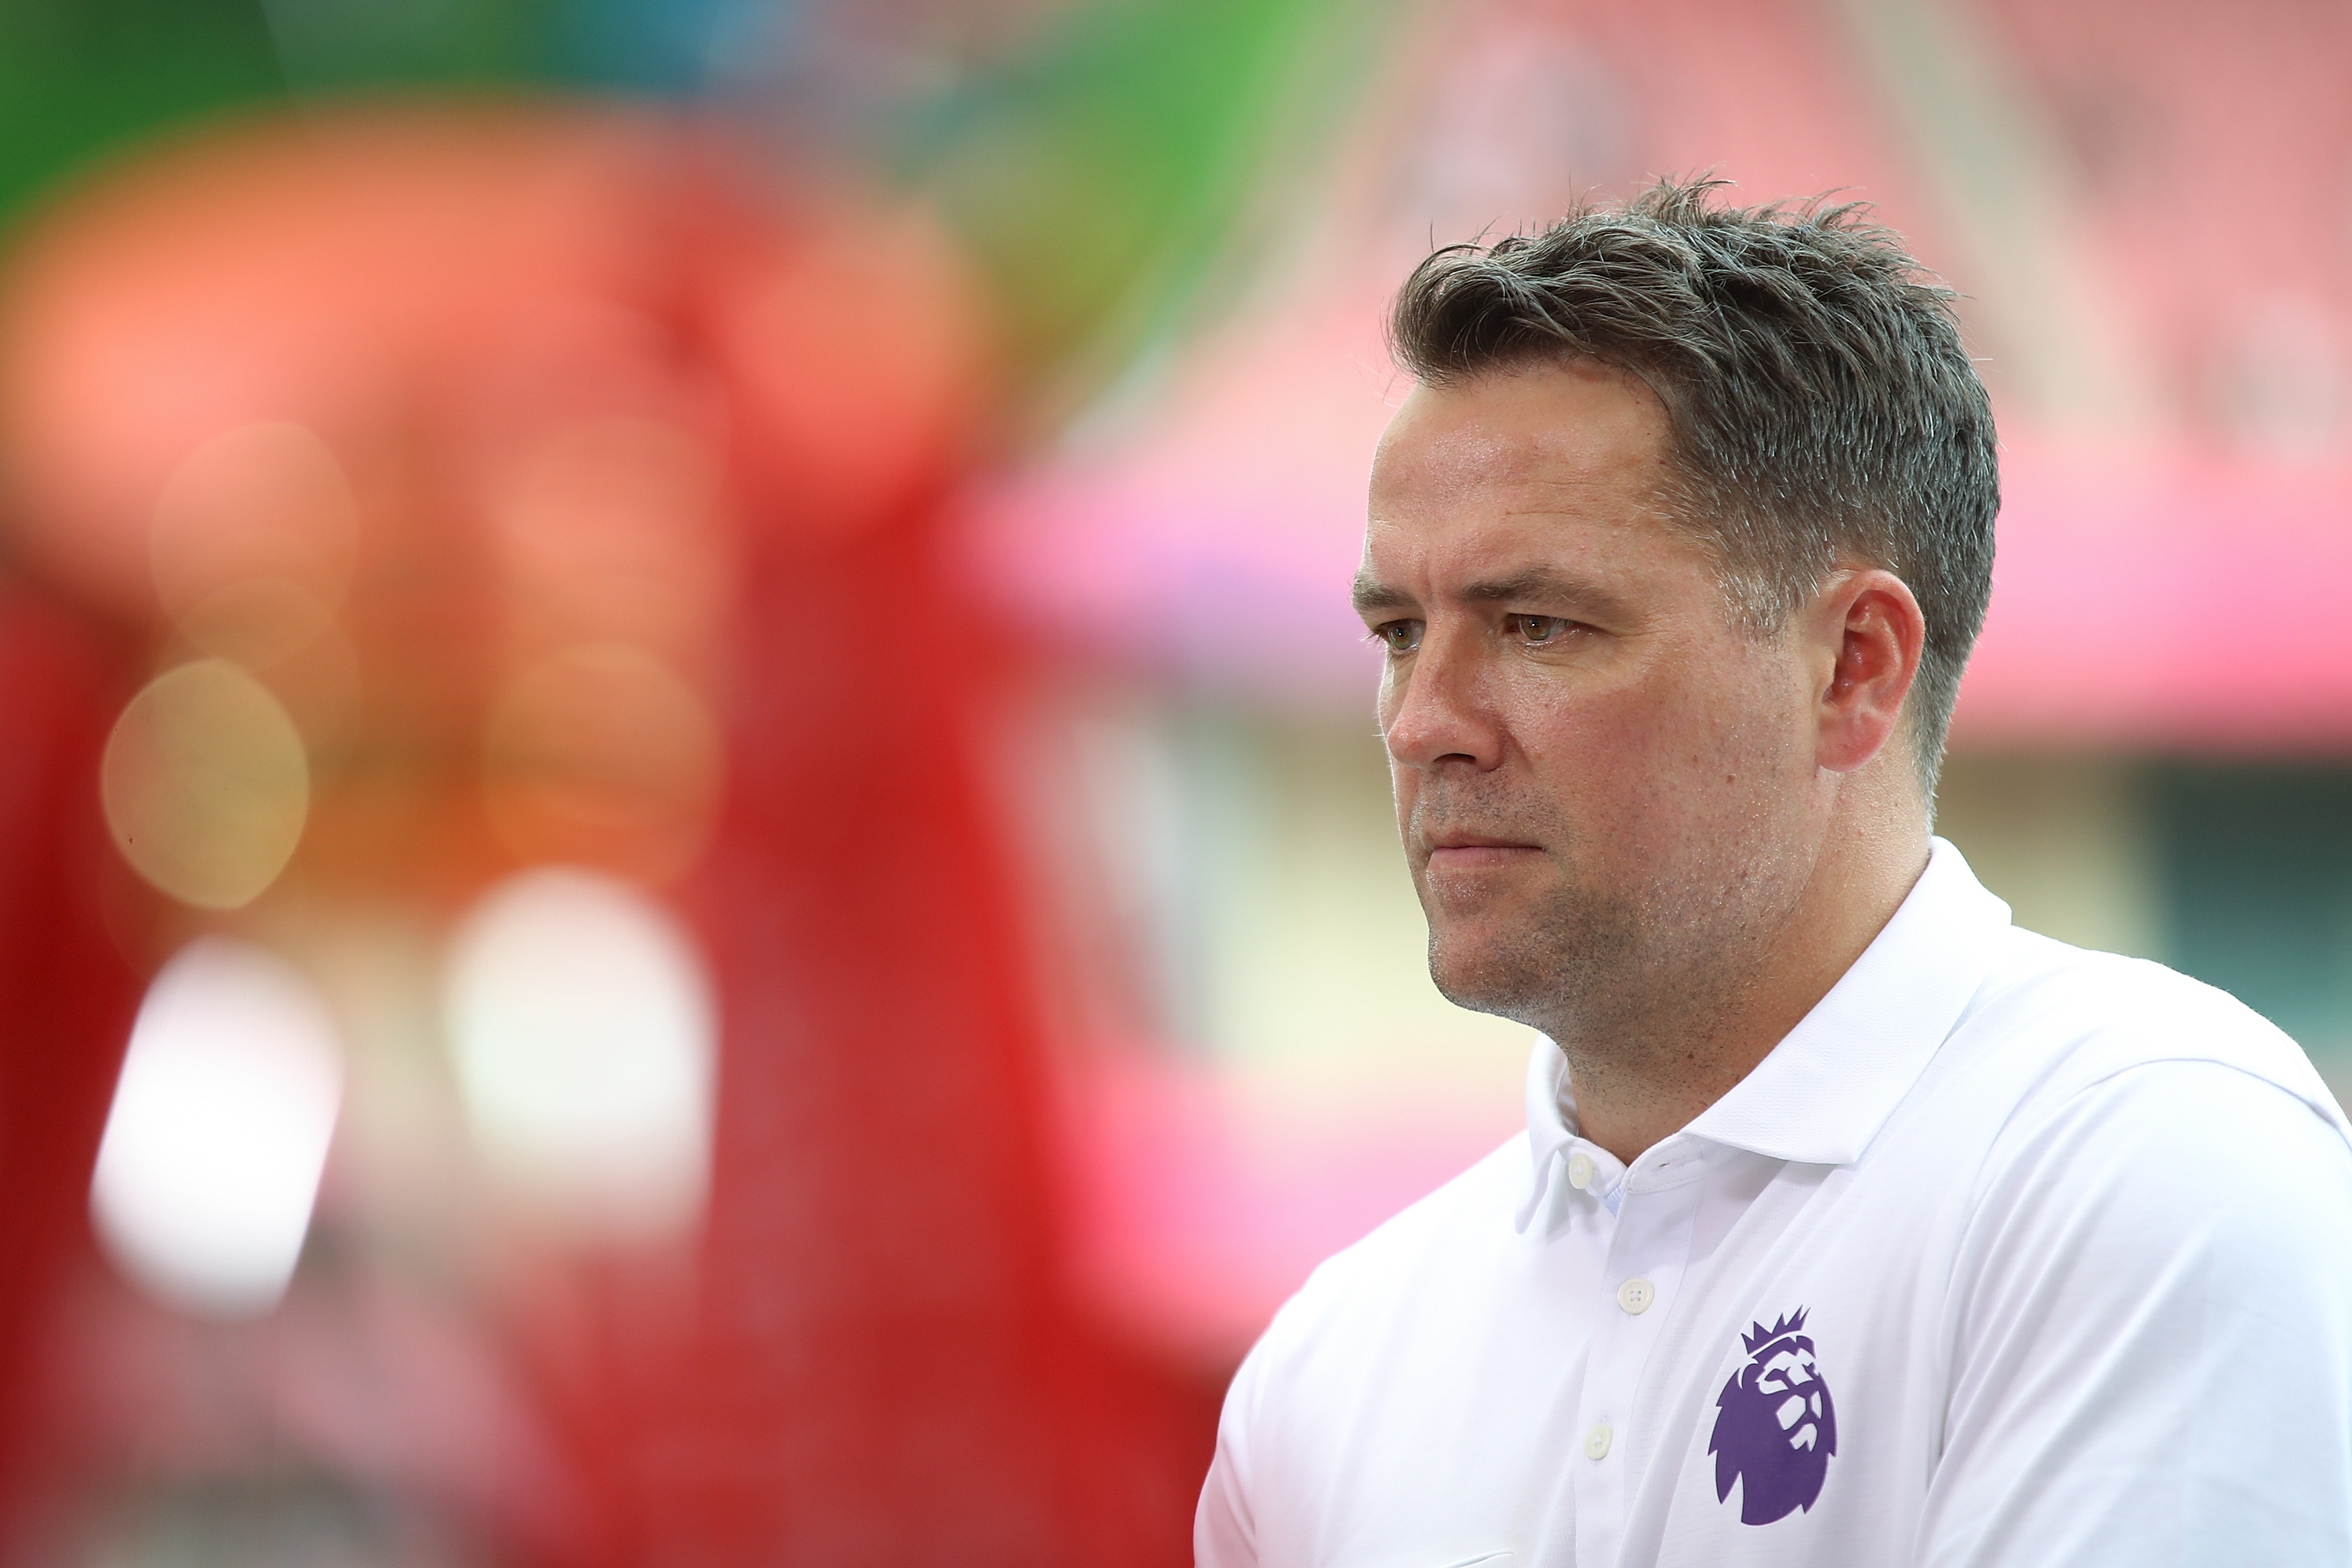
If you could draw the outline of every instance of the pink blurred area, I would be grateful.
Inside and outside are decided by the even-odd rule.
[[[1254,1100],[1214,1074],[1152,1052],[1115,1053],[1066,1088],[1067,1138],[1076,1181],[1072,1279],[1092,1308],[1129,1334],[1199,1366],[1220,1367],[1249,1342],[1317,1262],[1438,1187],[1506,1140],[1522,1120],[1523,1106],[1507,1099],[1472,1103],[1441,1094],[1416,1101],[1320,1109]]]
[[[2341,466],[2269,465],[2191,449],[2080,450],[2011,440],[2005,454],[2003,527],[1992,610],[1955,721],[1961,742],[2285,753],[2337,753],[2352,740],[2352,636],[2347,636],[2345,601],[2352,573],[2352,477]]]
[[[975,527],[1006,595],[1076,642],[1218,681],[1337,703],[1363,689],[1356,629],[1338,591],[1359,550],[1363,474],[1391,406],[1405,394],[1378,336],[1381,300],[1424,237],[1522,226],[1580,190],[1626,190],[1646,171],[1716,170],[1747,200],[1821,193],[1869,203],[1956,289],[2002,422],[2004,495],[1995,603],[1958,709],[1961,742],[2078,747],[2336,749],[2352,722],[2352,646],[2339,612],[2352,521],[2352,232],[2343,217],[2352,110],[2326,86],[2352,55],[2352,26],[2282,4],[2229,16],[2193,5],[2127,12],[2098,5],[1892,9],[1862,23],[1778,0],[1681,0],[1666,5],[1475,11],[1407,54],[1390,108],[1297,250],[1229,323],[1164,375],[1154,415],[1034,470],[982,509]],[[1961,101],[1906,110],[1904,93]]]

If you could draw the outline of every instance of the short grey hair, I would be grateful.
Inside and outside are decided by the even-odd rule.
[[[1388,327],[1397,363],[1426,384],[1444,386],[1569,355],[1609,364],[1636,376],[1660,398],[1670,422],[1671,513],[1715,552],[1734,612],[1756,633],[1774,632],[1842,560],[1881,567],[1902,578],[1918,601],[1926,622],[1925,647],[1908,715],[1919,774],[1931,802],[1953,704],[1990,598],[1999,486],[1996,435],[1986,391],[1962,342],[1951,290],[1930,280],[1893,232],[1870,221],[1864,205],[1736,207],[1718,201],[1725,181],[1662,181],[1621,207],[1580,205],[1538,235],[1442,247],[1418,266],[1398,293]]]

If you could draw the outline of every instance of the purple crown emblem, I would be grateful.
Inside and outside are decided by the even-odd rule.
[[[1766,1343],[1783,1336],[1801,1332],[1806,1322],[1809,1311],[1801,1306],[1794,1313],[1782,1316],[1768,1330],[1759,1325],[1751,1324],[1751,1330],[1741,1335],[1743,1346],[1751,1355]]]
[[[1802,1334],[1808,1313],[1801,1306],[1767,1328],[1758,1322],[1739,1337],[1748,1360],[1723,1387],[1708,1451],[1715,1456],[1718,1500],[1727,1500],[1736,1481],[1742,1487],[1741,1521],[1751,1526],[1770,1523],[1800,1510],[1809,1510],[1820,1495],[1836,1443],[1834,1405],[1815,1363],[1813,1341]]]

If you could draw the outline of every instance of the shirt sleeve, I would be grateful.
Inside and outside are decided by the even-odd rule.
[[[2274,1084],[2218,1062],[2169,1061],[2140,1065],[2093,1085],[1995,1151],[1958,1266],[1949,1330],[1953,1365],[1941,1456],[1931,1479],[1919,1562],[1927,1568],[2132,1568],[2352,1563],[2352,1150],[2331,1122]]]
[[[1194,1535],[1195,1568],[1255,1568],[1258,1563],[1250,1496],[1249,1422],[1255,1405],[1264,1342],[1246,1358],[1230,1385],[1222,1409],[1214,1455],[1196,1510]]]

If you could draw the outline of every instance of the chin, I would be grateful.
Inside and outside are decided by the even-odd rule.
[[[1531,1025],[1544,997],[1558,986],[1559,963],[1528,951],[1525,942],[1487,928],[1486,922],[1450,922],[1443,935],[1433,930],[1429,949],[1429,968],[1434,986],[1447,1000],[1466,1009]]]
[[[1487,900],[1475,911],[1449,911],[1442,901],[1423,898],[1430,924],[1429,960],[1432,978],[1440,993],[1455,1005],[1558,1035],[1596,1006],[1609,1009],[1637,989],[1654,944],[1644,940],[1645,923],[1627,900],[1593,897],[1572,888],[1554,887],[1538,898]]]

